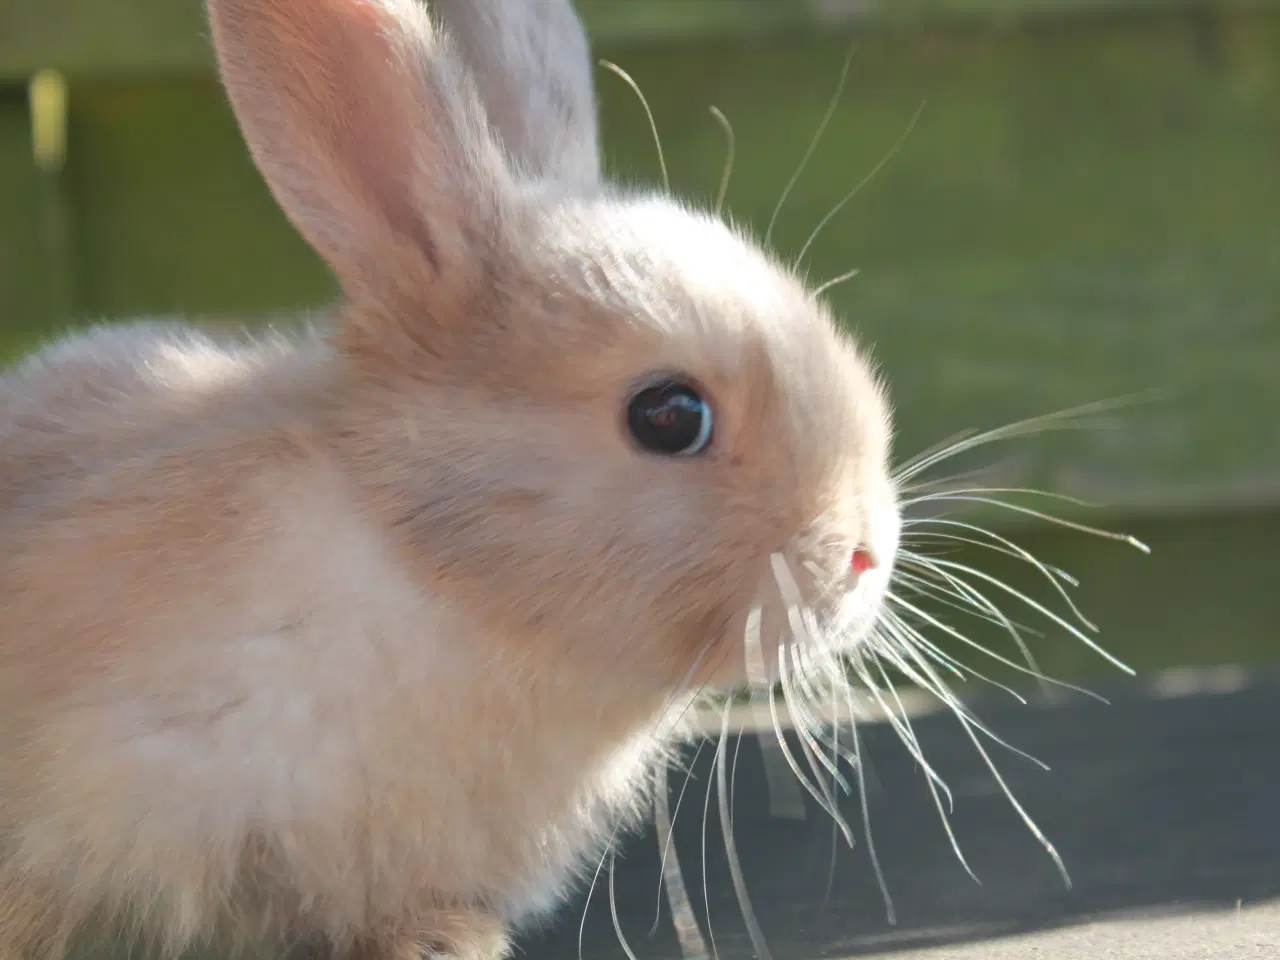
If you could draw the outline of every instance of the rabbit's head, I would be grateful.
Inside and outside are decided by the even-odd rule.
[[[423,582],[506,637],[497,655],[598,679],[601,695],[741,683],[750,671],[743,637],[759,633],[763,659],[777,674],[779,650],[799,639],[797,651],[848,649],[870,628],[885,589],[900,534],[898,508],[888,469],[890,422],[885,396],[864,357],[800,280],[742,234],[665,196],[624,191],[602,182],[587,39],[567,0],[440,0],[428,11],[413,0],[208,0],[223,79],[254,158],[286,214],[339,277],[346,295],[333,329],[335,378],[329,414],[334,449],[367,508]]]

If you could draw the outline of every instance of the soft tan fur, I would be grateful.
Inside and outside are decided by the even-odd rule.
[[[365,960],[402,960],[422,952],[485,960],[503,952],[509,929],[551,911],[642,795],[699,687],[742,682],[742,630],[748,608],[765,603],[771,654],[784,616],[769,570],[772,552],[788,555],[815,603],[868,619],[882,594],[898,536],[885,401],[867,366],[796,279],[733,230],[660,197],[621,195],[600,183],[587,44],[571,8],[559,0],[441,0],[439,26],[412,0],[208,0],[225,85],[254,157],[285,212],[341,279],[347,298],[320,328],[295,337],[230,342],[160,321],[100,328],[52,345],[0,379],[0,958],[56,957],[84,922],[104,916],[175,951],[201,939]],[[629,390],[655,371],[677,371],[700,385],[717,412],[713,446],[704,457],[665,459],[634,448],[622,419]],[[858,544],[874,549],[881,565],[855,584],[849,554]]]

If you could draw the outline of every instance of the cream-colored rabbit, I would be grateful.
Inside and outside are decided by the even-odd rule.
[[[761,607],[770,661],[788,613],[770,561],[784,556],[817,616],[823,644],[854,644],[877,610],[897,545],[899,519],[887,467],[889,431],[886,403],[868,367],[798,280],[737,233],[662,196],[628,194],[601,183],[587,41],[567,0],[441,0],[431,14],[412,0],[208,0],[212,31],[226,88],[254,158],[286,214],[341,279],[346,298],[320,330],[293,340],[219,342],[175,323],[106,327],[50,347],[0,381],[0,958],[57,956],[85,921],[113,920],[173,951],[212,936],[223,946],[299,947],[327,956],[406,960],[423,952],[483,959],[503,952],[509,930],[554,908],[642,796],[698,690],[743,682],[748,613]]]

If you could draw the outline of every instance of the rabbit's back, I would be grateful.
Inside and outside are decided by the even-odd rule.
[[[0,377],[0,517],[18,501],[36,496],[53,484],[87,474],[138,453],[185,443],[193,431],[214,428],[234,412],[228,396],[269,365],[281,363],[298,352],[298,344],[279,339],[263,342],[219,340],[177,321],[147,321],[99,326],[48,344]]]

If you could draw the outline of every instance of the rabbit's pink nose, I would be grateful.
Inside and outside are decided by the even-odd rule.
[[[856,575],[860,576],[870,570],[875,568],[878,564],[875,556],[869,548],[863,547],[858,547],[853,551],[852,558],[852,567]]]

